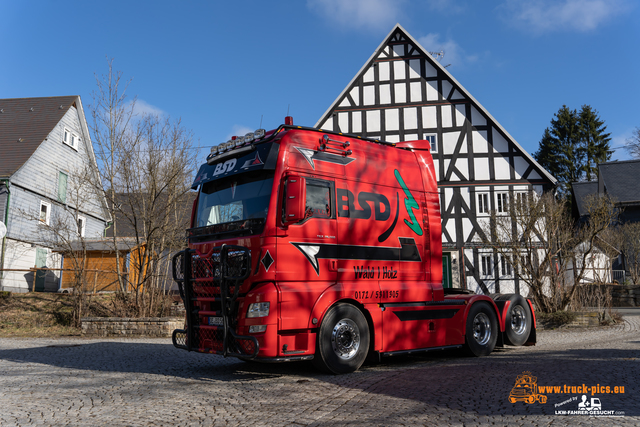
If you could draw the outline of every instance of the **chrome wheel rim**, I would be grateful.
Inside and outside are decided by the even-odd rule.
[[[485,313],[478,313],[473,320],[473,335],[474,339],[477,343],[481,345],[485,345],[489,342],[491,335],[491,326],[489,318]]]
[[[513,308],[511,318],[511,330],[518,335],[522,335],[526,331],[527,325],[526,319],[526,315],[525,311],[523,307],[518,305]]]
[[[350,319],[342,319],[336,323],[332,331],[331,340],[333,350],[337,356],[343,359],[351,359],[356,355],[360,346],[360,334],[359,329],[355,322]]]

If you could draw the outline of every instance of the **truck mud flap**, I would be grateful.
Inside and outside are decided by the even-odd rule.
[[[173,331],[172,339],[175,347],[189,351],[205,352],[249,359],[255,358],[259,351],[259,343],[255,337],[236,334],[237,327],[238,307],[237,300],[242,283],[250,275],[251,265],[251,255],[248,248],[240,246],[223,245],[214,248],[207,254],[200,254],[193,250],[187,249],[176,254],[172,260],[173,278],[177,283],[186,311],[186,328]],[[200,323],[201,318],[195,302],[204,301],[210,304],[215,304],[217,315],[222,317],[222,324],[214,326]]]

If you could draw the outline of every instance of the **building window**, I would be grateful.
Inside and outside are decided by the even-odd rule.
[[[477,195],[478,205],[477,207],[478,213],[483,213],[485,214],[489,212],[489,194],[487,193],[478,193]]]
[[[85,232],[86,218],[81,216],[78,216],[77,221],[78,231],[78,235],[79,233],[80,237],[85,237]]]
[[[51,204],[47,202],[41,201],[40,207],[39,220],[42,223],[48,225],[50,224],[50,222]]]
[[[492,256],[490,255],[481,255],[481,275],[487,277],[492,275]]]
[[[520,261],[519,272],[520,276],[527,276],[529,271],[536,268],[536,266],[533,261],[531,255],[532,254],[524,254],[520,255]]]
[[[437,143],[436,136],[435,134],[431,134],[429,135],[425,135],[424,139],[430,142],[430,151],[433,152],[437,152]]]
[[[508,210],[508,193],[506,192],[496,193],[497,198],[496,209],[498,213],[506,213]]]
[[[67,128],[63,128],[63,143],[77,150],[78,145],[80,140],[78,136]]]
[[[530,204],[530,196],[529,192],[519,192],[515,194],[516,200],[516,209],[522,214],[526,212],[528,212]]]
[[[58,189],[58,201],[62,203],[66,203],[67,187],[68,175],[62,172],[59,172]]]
[[[512,276],[512,267],[511,260],[510,256],[508,256],[502,255],[500,259],[501,275],[504,276]]]

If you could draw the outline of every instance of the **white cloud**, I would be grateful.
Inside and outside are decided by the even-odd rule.
[[[469,55],[453,40],[449,38],[445,40],[441,40],[441,36],[435,33],[431,33],[417,39],[423,48],[430,52],[435,52],[444,51],[444,56],[440,61],[443,66],[450,64],[459,66],[467,63],[471,63],[475,62],[479,59],[479,55]]]
[[[607,22],[615,16],[621,14],[629,8],[626,0],[506,0],[499,8],[505,20],[517,27],[529,30],[536,34],[558,31],[569,30],[584,32],[590,31]]]
[[[391,27],[400,20],[406,0],[307,0],[307,4],[308,8],[322,15],[327,18],[332,22],[357,28],[372,28],[376,29],[383,28],[387,29]]]
[[[140,117],[144,115],[152,115],[163,116],[168,114],[161,109],[150,104],[140,99],[136,99],[133,111],[135,115]]]
[[[238,125],[234,125],[233,124],[231,133],[227,135],[226,140],[224,141],[226,141],[230,140],[232,136],[243,136],[247,134],[256,130],[255,128],[250,128],[246,126]]]

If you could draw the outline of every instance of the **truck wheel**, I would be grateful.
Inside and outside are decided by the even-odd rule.
[[[505,317],[505,342],[510,345],[517,346],[523,345],[529,337],[532,325],[532,316],[527,302],[522,296],[515,294],[504,294],[497,299],[504,301],[511,301]]]
[[[467,317],[466,326],[466,345],[468,352],[475,356],[479,357],[489,355],[493,350],[497,341],[498,325],[495,313],[488,304],[481,302],[477,302],[471,306]]]
[[[316,355],[313,360],[315,366],[320,369],[333,374],[349,373],[357,370],[363,363],[367,355],[369,347],[369,330],[367,322],[363,314],[355,307],[349,304],[338,304],[331,308],[323,320],[317,335],[317,342]]]
[[[545,404],[547,401],[547,396],[543,395],[538,395],[538,399],[541,404]]]

